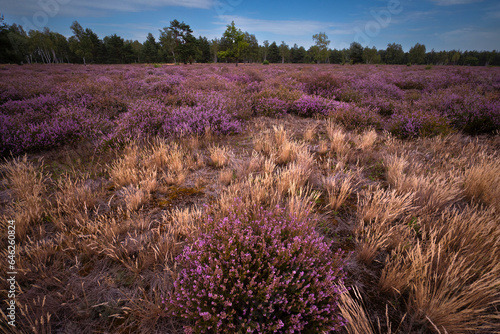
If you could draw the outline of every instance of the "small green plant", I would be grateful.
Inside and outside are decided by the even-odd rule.
[[[412,66],[411,62],[408,62],[407,65],[408,67]]]
[[[412,218],[408,223],[408,226],[409,228],[414,230],[417,235],[417,236],[421,236],[420,227],[418,219],[419,218],[413,217]]]
[[[264,60],[263,63],[263,65],[269,65],[270,64],[268,60]]]
[[[431,70],[432,69],[432,65],[429,65],[424,68],[427,70]]]

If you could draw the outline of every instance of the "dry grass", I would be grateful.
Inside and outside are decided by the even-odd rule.
[[[344,329],[349,333],[492,333],[500,330],[496,316],[499,310],[500,238],[498,199],[500,167],[495,151],[483,140],[460,135],[427,139],[402,141],[370,129],[360,134],[350,132],[330,121],[292,117],[281,119],[261,119],[252,133],[254,150],[246,145],[249,132],[233,139],[219,138],[208,129],[203,139],[194,136],[174,141],[157,138],[139,145],[134,143],[115,153],[117,158],[97,157],[94,165],[105,167],[99,176],[83,167],[68,174],[51,171],[52,160],[39,166],[24,158],[12,159],[1,166],[6,187],[0,193],[6,206],[5,217],[16,219],[19,254],[18,258],[19,282],[19,333],[60,331],[69,333],[110,332],[136,333],[182,332],[182,324],[168,315],[162,302],[178,272],[174,258],[205,229],[208,214],[217,219],[242,210],[251,211],[261,206],[272,211],[278,205],[300,219],[310,219],[334,246],[352,252],[346,267],[348,285],[360,287],[343,295],[340,304],[342,315],[350,321]],[[381,158],[385,167],[376,178],[366,175]],[[195,188],[200,191],[193,195],[184,195],[183,190]],[[1,256],[6,257],[6,239],[3,235]],[[5,283],[0,283],[0,290],[5,291]]]
[[[349,138],[342,126],[337,124],[333,120],[329,120],[326,126],[327,134],[330,141],[330,150],[340,156],[346,155],[349,152],[350,148],[349,142]]]
[[[367,150],[373,147],[377,140],[378,136],[376,131],[372,129],[370,129],[357,136],[356,141],[357,146],[362,150]]]
[[[388,183],[395,189],[403,194],[414,194],[415,198],[414,204],[420,208],[422,214],[431,214],[439,211],[459,201],[463,198],[463,193],[461,187],[461,173],[453,170],[448,172],[448,175],[444,176],[439,173],[430,176],[420,175],[426,168],[421,164],[410,164],[404,156],[390,156],[386,158],[387,178]]]
[[[467,197],[474,201],[477,201],[486,205],[495,207],[500,213],[500,162],[498,159],[489,161],[486,159],[477,165],[473,166],[468,170],[466,172],[464,183],[464,190]]]
[[[289,197],[287,201],[287,205],[288,213],[294,217],[298,220],[303,220],[309,217],[312,213],[317,201],[321,195],[319,192],[313,191],[309,188],[300,188],[297,192]]]
[[[315,139],[317,131],[317,125],[313,124],[314,125],[308,125],[303,134],[303,137],[304,141],[309,142],[313,142]]]
[[[115,186],[119,187],[123,187],[132,184],[137,184],[139,180],[138,161],[139,163],[139,150],[136,144],[133,143],[126,147],[124,152],[123,157],[117,159],[108,167],[111,180]]]
[[[380,285],[382,291],[396,291],[400,293],[409,292],[408,302],[410,315],[415,321],[443,332],[454,333],[466,333],[480,329],[495,328],[495,320],[499,319],[491,311],[500,306],[500,292],[498,288],[500,281],[500,265],[498,261],[500,257],[498,218],[494,211],[477,212],[477,208],[468,208],[464,211],[446,210],[434,226],[423,232],[422,240],[409,247],[400,247],[389,259],[382,274]]]
[[[317,152],[321,155],[325,155],[329,150],[329,146],[327,141],[325,140],[321,140],[319,143]]]
[[[149,198],[148,194],[142,189],[133,185],[123,188],[120,194],[124,201],[126,209],[130,211],[135,211],[139,209]]]
[[[309,179],[311,175],[312,171],[306,161],[306,162],[302,164],[298,162],[292,163],[285,168],[281,169],[277,177],[278,179],[277,183],[278,189],[281,194],[291,193],[292,194],[299,190],[301,188],[305,186]]]
[[[222,170],[221,170],[219,174],[219,182],[224,185],[229,185],[233,179],[233,170],[231,169],[227,168]]]
[[[305,145],[291,139],[287,130],[285,130],[283,125],[278,126],[273,126],[273,129],[264,131],[255,137],[254,142],[254,148],[257,152],[261,152],[267,157],[272,157],[277,165],[284,165],[296,161],[298,156],[299,152],[307,149]]]
[[[356,185],[355,178],[354,174],[350,173],[347,174],[339,173],[322,179],[324,186],[327,191],[328,195],[328,206],[334,210],[338,210],[345,202],[347,198],[351,195]]]
[[[227,147],[220,147],[217,145],[213,145],[209,147],[210,157],[211,164],[219,168],[225,167],[225,166],[229,165],[230,162],[233,155],[232,151]]]
[[[368,222],[376,220],[389,223],[393,222],[399,219],[403,219],[416,208],[413,205],[414,195],[410,193],[403,195],[398,194],[398,192],[394,190],[386,190],[376,187],[371,187],[362,191],[358,196],[358,217],[365,222]]]
[[[29,162],[26,155],[24,157],[14,159],[1,165],[0,168],[6,175],[10,189],[14,199],[8,206],[7,211],[8,218],[16,220],[16,237],[22,240],[35,223],[40,221],[44,216],[48,209],[48,205],[46,195],[48,178],[43,169],[36,167],[33,163]]]
[[[343,318],[347,320],[347,324],[345,328],[348,334],[374,334],[375,330],[365,310],[367,308],[364,304],[363,299],[359,291],[356,287],[352,287],[351,290],[355,297],[352,297],[349,291],[344,292],[341,296],[339,304],[340,311],[343,317]]]
[[[84,178],[77,179],[73,179],[70,175],[66,174],[59,179],[57,183],[58,191],[56,194],[56,202],[57,212],[61,215],[71,215],[87,209],[92,209],[97,203],[97,197],[95,193],[95,189],[91,188],[90,184],[86,182]]]

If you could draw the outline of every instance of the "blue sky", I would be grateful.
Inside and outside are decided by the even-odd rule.
[[[190,25],[196,36],[202,35],[210,39],[222,36],[227,24],[234,20],[237,27],[256,35],[260,45],[264,40],[275,41],[279,44],[284,41],[291,46],[296,43],[307,48],[313,44],[312,34],[325,31],[331,41],[330,48],[342,49],[355,40],[366,46],[374,46],[385,49],[388,43],[400,43],[406,51],[417,42],[425,44],[427,49],[446,50],[500,50],[500,0],[380,0],[324,1],[310,0],[306,1],[236,0],[42,0],[0,0],[0,11],[8,24],[17,23],[28,29],[41,29],[45,26],[66,36],[71,36],[70,24],[76,19],[85,28],[90,28],[102,38],[115,33],[126,39],[144,41],[149,31],[157,38],[160,28],[168,26],[171,20],[177,19]]]

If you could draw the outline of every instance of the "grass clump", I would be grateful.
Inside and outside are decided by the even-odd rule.
[[[271,332],[288,333],[320,332],[340,329],[345,323],[339,311],[338,302],[343,289],[339,288],[344,278],[342,251],[332,252],[328,243],[316,233],[310,220],[304,219],[300,220],[278,208],[271,211],[255,209],[237,209],[218,222],[210,218],[210,230],[190,247],[186,248],[178,260],[182,268],[174,284],[174,290],[167,301],[167,309],[175,315],[191,322],[185,328],[187,332],[248,332],[267,333]]]

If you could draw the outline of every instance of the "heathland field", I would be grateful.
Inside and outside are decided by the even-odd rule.
[[[500,68],[367,65],[198,65],[173,66],[153,65],[33,65],[0,67],[0,219],[2,331],[18,333],[354,333],[500,333]],[[9,325],[9,302],[15,303],[15,328]]]

